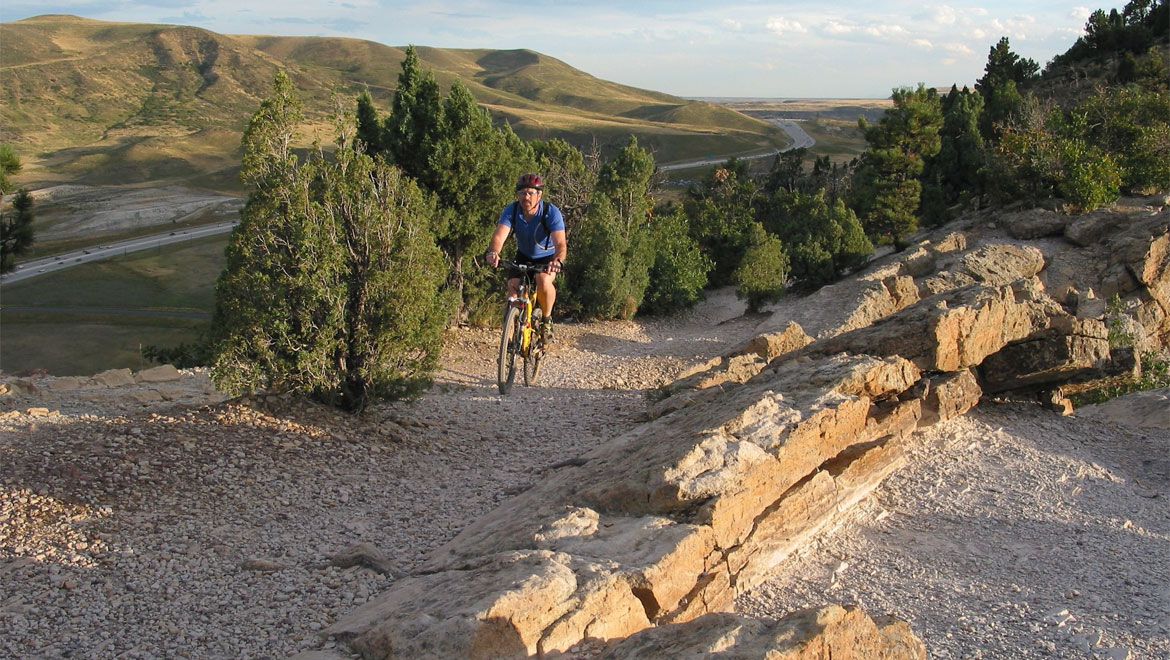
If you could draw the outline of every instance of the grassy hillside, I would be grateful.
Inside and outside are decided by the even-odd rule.
[[[383,108],[388,109],[405,50],[356,39],[222,35],[195,27],[105,22],[64,15],[46,15],[0,25],[0,142],[13,144],[26,164],[21,183],[76,182],[94,184],[187,181],[222,190],[234,188],[241,130],[270,89],[276,68],[285,68],[296,84],[312,120],[326,116],[332,91],[354,98],[366,86]],[[419,47],[419,55],[444,88],[460,78],[499,121],[508,121],[523,138],[560,137],[582,146],[597,142],[605,149],[622,145],[631,133],[666,161],[715,153],[731,155],[783,145],[787,140],[776,127],[718,105],[682,99],[601,80],[533,51],[456,50]],[[305,135],[305,144],[320,136]]]

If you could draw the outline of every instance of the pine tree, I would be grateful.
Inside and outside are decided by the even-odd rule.
[[[984,109],[980,121],[980,131],[985,140],[997,142],[1005,126],[1013,122],[1023,111],[1025,100],[1019,88],[1036,79],[1039,67],[1034,60],[1020,57],[1012,51],[1008,37],[1003,37],[990,50],[984,76],[976,81],[975,89],[984,99]]]
[[[734,274],[737,298],[747,301],[749,312],[760,312],[765,305],[779,301],[786,292],[786,284],[789,274],[789,265],[788,256],[781,241],[775,236],[767,232],[760,223],[752,223],[749,229],[744,256]]]
[[[406,174],[415,178],[426,188],[432,189],[435,183],[429,160],[439,136],[442,114],[442,102],[440,89],[432,71],[423,69],[416,50],[413,46],[408,46],[393,99],[390,115],[384,123],[385,130],[382,140],[382,148],[388,155],[391,162],[399,166]]]
[[[732,283],[733,274],[742,258],[751,222],[755,221],[754,205],[757,194],[757,184],[748,174],[746,163],[733,159],[723,165],[713,168],[700,184],[689,191],[683,207],[691,228],[691,233],[713,265],[710,277],[712,286],[720,286]]]
[[[600,169],[595,197],[574,235],[573,256],[567,263],[566,279],[573,282],[571,303],[577,306],[583,316],[602,318],[631,318],[639,309],[649,283],[649,273],[654,257],[653,246],[650,241],[651,179],[655,169],[653,157],[638,145],[632,135],[626,146]]]
[[[0,213],[0,272],[9,272],[15,268],[15,256],[22,254],[33,244],[35,236],[33,226],[35,215],[33,211],[34,200],[30,192],[22,187],[14,196],[8,208]]]
[[[668,314],[692,307],[702,299],[703,291],[708,282],[708,276],[713,264],[700,250],[698,243],[690,236],[686,217],[679,209],[667,215],[656,217],[651,230],[651,243],[654,248],[654,258],[649,274],[649,284],[639,311],[652,314]]]
[[[924,171],[923,214],[935,224],[939,224],[949,219],[948,208],[966,199],[980,199],[984,192],[985,145],[979,130],[979,124],[983,106],[983,97],[965,88],[961,91],[954,86],[943,102],[943,124],[940,133],[940,149],[936,156],[928,161]],[[926,202],[928,195],[937,201],[933,208]]]
[[[451,271],[450,284],[459,299],[463,300],[464,286],[464,258],[468,251],[486,245],[502,209],[513,197],[513,184],[523,165],[532,163],[531,150],[520,139],[509,139],[510,129],[497,129],[492,124],[490,114],[476,103],[470,92],[462,82],[455,80],[442,106],[442,120],[428,165],[432,187],[447,220],[438,233],[439,244],[448,256]]]
[[[900,88],[893,91],[893,107],[887,110],[876,125],[870,125],[861,117],[859,124],[869,146],[861,158],[851,194],[851,203],[872,241],[876,244],[900,243],[903,238],[918,229],[916,213],[919,206],[922,186],[920,179],[927,159],[934,157],[940,149],[939,133],[942,123],[940,100],[934,90],[919,84],[917,89]]]
[[[384,128],[368,88],[362,91],[357,100],[357,136],[361,143],[364,152],[372,156],[383,152],[383,134]]]
[[[18,155],[10,145],[0,145],[0,195],[9,194],[14,188],[9,175],[17,173],[22,169],[22,164]]]
[[[356,121],[352,114],[338,113],[336,157],[328,157],[320,148],[304,163],[291,150],[302,113],[288,76],[278,71],[272,96],[264,101],[244,132],[242,180],[252,189],[227,249],[227,265],[216,284],[216,306],[211,335],[214,381],[227,392],[300,392],[350,411],[358,411],[377,398],[408,396],[426,384],[437,362],[440,334],[448,318],[443,296],[437,294],[446,268],[429,232],[431,210],[414,184],[397,170],[355,151]]]

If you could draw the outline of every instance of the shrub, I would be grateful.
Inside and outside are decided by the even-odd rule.
[[[668,314],[692,307],[701,300],[713,264],[700,250],[698,244],[687,232],[686,217],[680,212],[675,212],[657,219],[651,229],[654,258],[649,274],[649,284],[640,311],[652,314]]]
[[[737,297],[747,302],[749,311],[758,312],[766,305],[778,301],[785,294],[785,284],[788,278],[789,266],[788,257],[780,240],[765,231],[762,225],[755,223],[751,227],[748,247],[734,275]]]

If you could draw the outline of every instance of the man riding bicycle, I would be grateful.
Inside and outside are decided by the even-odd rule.
[[[517,247],[516,264],[546,265],[546,271],[536,274],[537,299],[544,316],[540,328],[546,344],[552,341],[552,310],[556,299],[555,276],[560,271],[567,254],[567,244],[564,220],[561,212],[554,204],[542,200],[543,180],[538,174],[527,173],[520,176],[516,185],[516,201],[504,207],[485,256],[489,266],[498,267],[500,259],[499,254],[510,232],[515,231]],[[519,285],[519,275],[511,274],[508,283],[509,297],[516,297]]]

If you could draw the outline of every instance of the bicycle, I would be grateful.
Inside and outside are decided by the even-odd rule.
[[[520,281],[517,294],[506,299],[499,352],[497,381],[500,394],[507,394],[510,390],[515,377],[515,360],[519,357],[523,362],[524,385],[529,387],[537,381],[545,351],[544,338],[538,328],[542,314],[537,302],[537,294],[534,277],[535,273],[545,272],[546,265],[527,265],[501,259],[499,263],[501,267],[509,267],[519,274]]]

